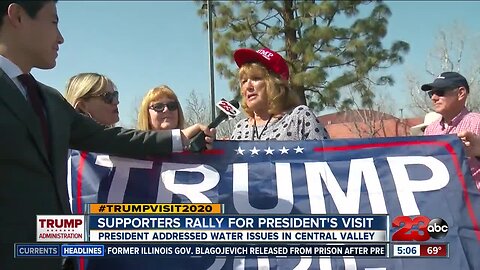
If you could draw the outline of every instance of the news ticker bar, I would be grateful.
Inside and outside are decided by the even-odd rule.
[[[110,203],[106,204],[87,204],[86,211],[87,214],[157,214],[220,214],[224,213],[224,209],[223,204],[202,204],[198,203],[184,204],[125,204],[115,204]]]
[[[392,257],[449,257],[449,243],[442,243],[440,244],[391,244],[392,248]]]
[[[311,244],[293,245],[285,245],[270,244],[256,245],[246,244],[240,245],[222,244],[218,245],[198,244],[86,244],[40,244],[15,244],[15,258],[34,257],[107,257],[130,256],[148,256],[171,257],[214,256],[254,256],[258,257],[277,256],[350,256],[373,257],[388,257],[388,244],[335,244],[315,245]]]

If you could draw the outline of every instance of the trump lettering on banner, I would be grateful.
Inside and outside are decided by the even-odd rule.
[[[480,261],[476,258],[480,252],[479,210],[480,206],[480,194],[476,189],[467,165],[460,141],[454,135],[441,136],[312,141],[275,141],[253,142],[217,141],[214,149],[201,154],[185,153],[175,154],[168,158],[155,160],[136,160],[77,152],[73,151],[71,160],[70,183],[72,198],[72,208],[75,213],[81,213],[83,203],[153,203],[157,202],[170,203],[221,203],[225,205],[225,213],[232,214],[388,214],[392,217],[424,215],[431,218],[440,217],[449,224],[449,232],[442,241],[450,243],[450,259],[396,258],[374,259],[346,257],[334,258],[297,257],[287,258],[213,258],[207,257],[186,259],[134,258],[95,258],[86,263],[87,269],[127,269],[141,266],[166,269],[252,269],[267,267],[277,269],[480,269]]]

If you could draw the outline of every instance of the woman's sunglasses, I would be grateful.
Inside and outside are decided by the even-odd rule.
[[[88,97],[100,97],[104,102],[108,104],[112,104],[119,101],[119,93],[118,91],[115,91],[111,92],[106,92],[102,94],[90,96]]]
[[[166,106],[169,111],[173,111],[178,109],[178,103],[176,102],[171,102],[167,103],[156,103],[148,107],[151,109],[157,112],[163,112]]]
[[[447,92],[453,91],[459,89],[457,88],[444,88],[442,89],[437,89],[429,91],[428,90],[428,95],[431,99],[434,94],[438,96],[438,97],[442,97],[446,95]]]

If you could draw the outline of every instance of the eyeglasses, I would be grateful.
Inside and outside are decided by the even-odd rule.
[[[176,102],[171,102],[167,103],[156,103],[150,106],[149,105],[149,109],[151,109],[157,112],[163,112],[165,107],[170,111],[174,111],[178,109],[178,103]]]
[[[431,99],[434,94],[438,96],[438,97],[442,97],[446,95],[447,92],[453,91],[459,89],[457,88],[445,88],[441,89],[436,89],[428,91],[428,95]]]
[[[102,98],[103,101],[108,104],[112,104],[119,101],[119,93],[118,91],[115,91],[111,92],[106,92],[102,94],[97,95],[93,95],[86,97],[98,97]]]

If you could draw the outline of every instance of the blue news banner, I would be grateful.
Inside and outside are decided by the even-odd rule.
[[[16,244],[16,257],[39,256],[99,257],[130,256],[161,256],[165,257],[192,256],[255,256],[346,256],[385,257],[388,253],[387,247],[389,226],[388,217],[384,215],[355,216],[351,215],[291,215],[287,216],[275,215],[225,215],[205,216],[201,215],[191,216],[141,215],[90,215],[87,228],[90,244]],[[108,242],[117,242],[120,244],[112,244]]]
[[[330,214],[388,214],[392,220],[399,216],[424,216],[430,219],[440,217],[448,223],[449,231],[442,241],[448,243],[451,251],[448,258],[402,258],[334,257],[330,258],[297,256],[287,257],[250,258],[241,256],[166,259],[162,257],[90,257],[79,261],[80,270],[113,269],[121,270],[138,269],[299,269],[344,270],[385,269],[480,269],[480,195],[471,176],[461,141],[455,135],[435,136],[309,141],[216,141],[213,150],[198,154],[176,154],[160,159],[138,160],[72,150],[70,162],[68,183],[72,191],[71,204],[74,214],[83,214],[86,203],[206,203],[210,202],[224,204],[224,214],[254,214],[258,215],[281,214]],[[400,228],[391,228],[389,234],[393,235]],[[437,239],[430,239],[423,243],[437,243]]]

